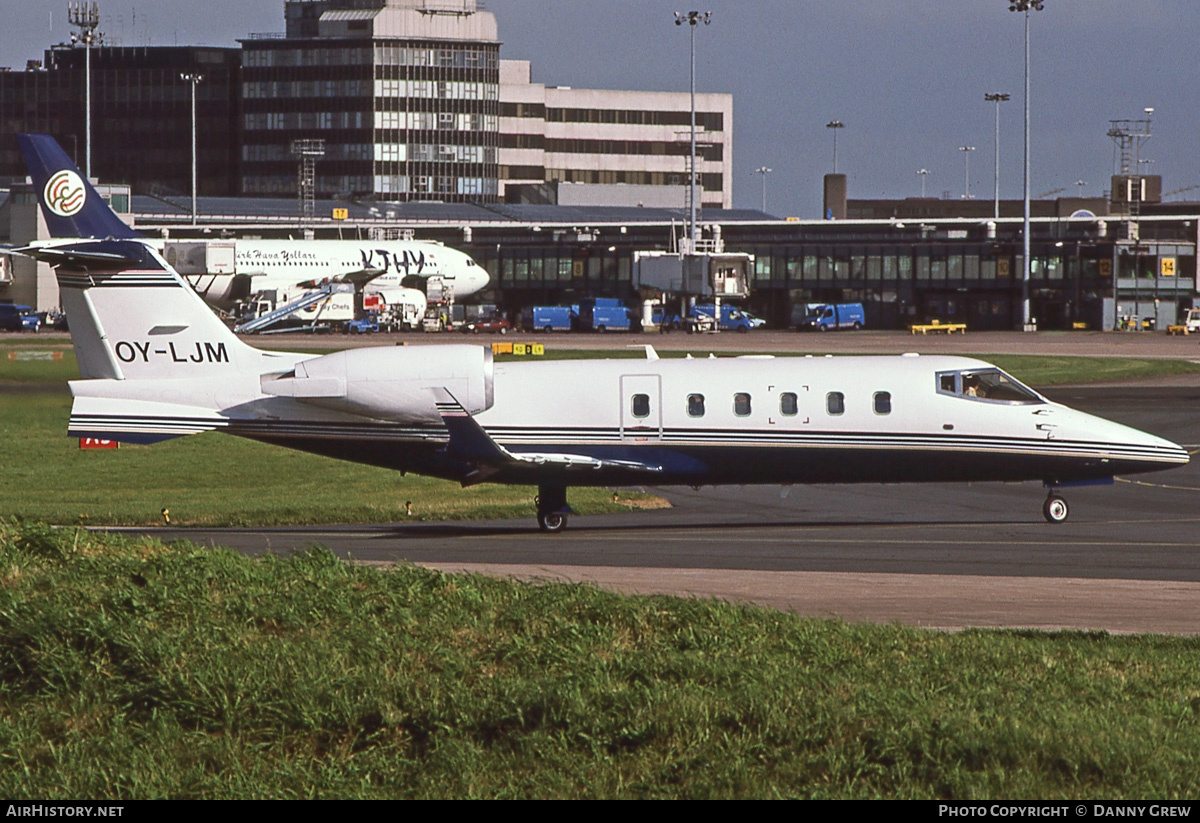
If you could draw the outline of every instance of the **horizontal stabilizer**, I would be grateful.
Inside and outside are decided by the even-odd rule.
[[[138,265],[152,263],[152,259],[147,255],[145,245],[139,242],[88,241],[81,243],[35,245],[12,249],[14,253],[25,255],[56,266],[81,266],[90,270],[119,271]]]
[[[150,401],[83,396],[76,396],[72,407],[68,433],[72,437],[86,437],[130,443],[147,444],[183,436],[228,427],[229,419],[218,414],[211,409]]]

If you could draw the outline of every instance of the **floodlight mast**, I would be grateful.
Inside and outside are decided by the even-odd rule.
[[[682,26],[686,21],[690,30],[690,93],[691,97],[690,112],[690,146],[689,193],[689,230],[691,248],[694,252],[698,238],[696,190],[696,123],[695,82],[695,29],[698,24],[710,25],[712,12],[688,11],[688,12],[674,12],[676,26]]]
[[[191,145],[192,149],[191,180],[191,197],[192,225],[197,226],[197,126],[196,103],[196,85],[203,80],[203,75],[195,72],[180,73],[180,79],[191,84]]]
[[[765,215],[767,209],[766,180],[767,180],[766,176],[773,171],[770,167],[762,166],[755,169],[755,173],[761,175],[762,179],[762,211]]]
[[[91,89],[90,54],[93,43],[102,38],[103,34],[96,31],[99,25],[98,3],[94,2],[69,2],[68,7],[68,19],[71,25],[79,29],[79,34],[71,33],[72,44],[82,42],[85,49],[85,176],[91,180],[92,175],[91,162]]]
[[[826,128],[832,130],[833,136],[833,173],[838,174],[838,162],[837,139],[838,130],[845,127],[843,122],[835,119],[826,124]]]
[[[985,93],[984,97],[985,101],[995,103],[994,182],[994,218],[999,219],[999,133],[1000,103],[1008,101],[1012,95],[1008,93]]]
[[[1023,329],[1031,332],[1030,291],[1031,261],[1030,220],[1030,60],[1029,15],[1031,10],[1043,10],[1043,0],[1010,0],[1009,11],[1020,12],[1024,14],[1024,171],[1023,194],[1023,261],[1022,284],[1022,309]]]

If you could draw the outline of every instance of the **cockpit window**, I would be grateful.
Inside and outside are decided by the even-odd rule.
[[[997,368],[985,368],[952,372],[938,372],[937,377],[938,392],[979,400],[1009,403],[1043,403],[1043,399],[1033,391]]]

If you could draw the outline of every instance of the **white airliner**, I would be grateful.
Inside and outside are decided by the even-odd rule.
[[[275,302],[281,305],[326,282],[353,282],[367,294],[379,294],[385,303],[398,305],[410,298],[416,280],[440,278],[444,291],[457,300],[486,288],[490,276],[469,255],[434,241],[285,240],[240,239],[229,241],[235,249],[234,270],[184,276],[209,304],[226,309],[258,292],[275,291]],[[45,135],[18,135],[18,141],[26,158],[33,157],[46,173],[46,185],[36,188],[52,239],[34,244],[49,248],[79,238],[140,239],[155,246],[174,267],[192,249],[209,246],[209,241],[167,241],[146,239],[114,215],[101,198],[82,198],[82,178],[54,139]]]
[[[645,361],[620,360],[493,363],[489,347],[450,345],[354,349],[321,356],[260,351],[244,343],[225,327],[159,253],[142,242],[106,239],[22,251],[55,264],[82,378],[73,382],[69,435],[141,443],[214,430],[333,457],[451,479],[467,485],[486,481],[537,485],[537,522],[547,532],[566,527],[568,487],[634,484],[683,485],[953,481],[1041,481],[1051,489],[1042,510],[1047,521],[1062,522],[1069,512],[1056,488],[1185,465],[1187,451],[1164,439],[1053,403],[986,362],[958,357],[741,358],[659,360],[648,346]],[[33,144],[27,158],[36,186],[51,187],[54,174]],[[55,204],[62,212],[97,195],[77,174],[68,182],[80,192]]]
[[[364,294],[379,294],[387,304],[400,304],[417,279],[440,278],[445,289],[457,299],[476,293],[487,286],[490,276],[469,255],[435,241],[279,240],[238,240],[228,241],[234,244],[236,273],[186,274],[186,279],[212,305],[225,309],[253,294],[269,291],[276,292],[276,302],[282,304],[301,295],[318,283],[342,281],[363,283]],[[170,262],[172,248],[168,247],[166,258]]]

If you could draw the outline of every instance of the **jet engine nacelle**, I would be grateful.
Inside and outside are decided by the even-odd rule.
[[[261,387],[264,394],[293,398],[302,403],[373,418],[408,423],[441,423],[432,388],[446,388],[471,415],[487,410],[493,405],[493,360],[490,348],[470,345],[433,345],[409,347],[351,349],[299,362],[291,374],[262,376]]]

